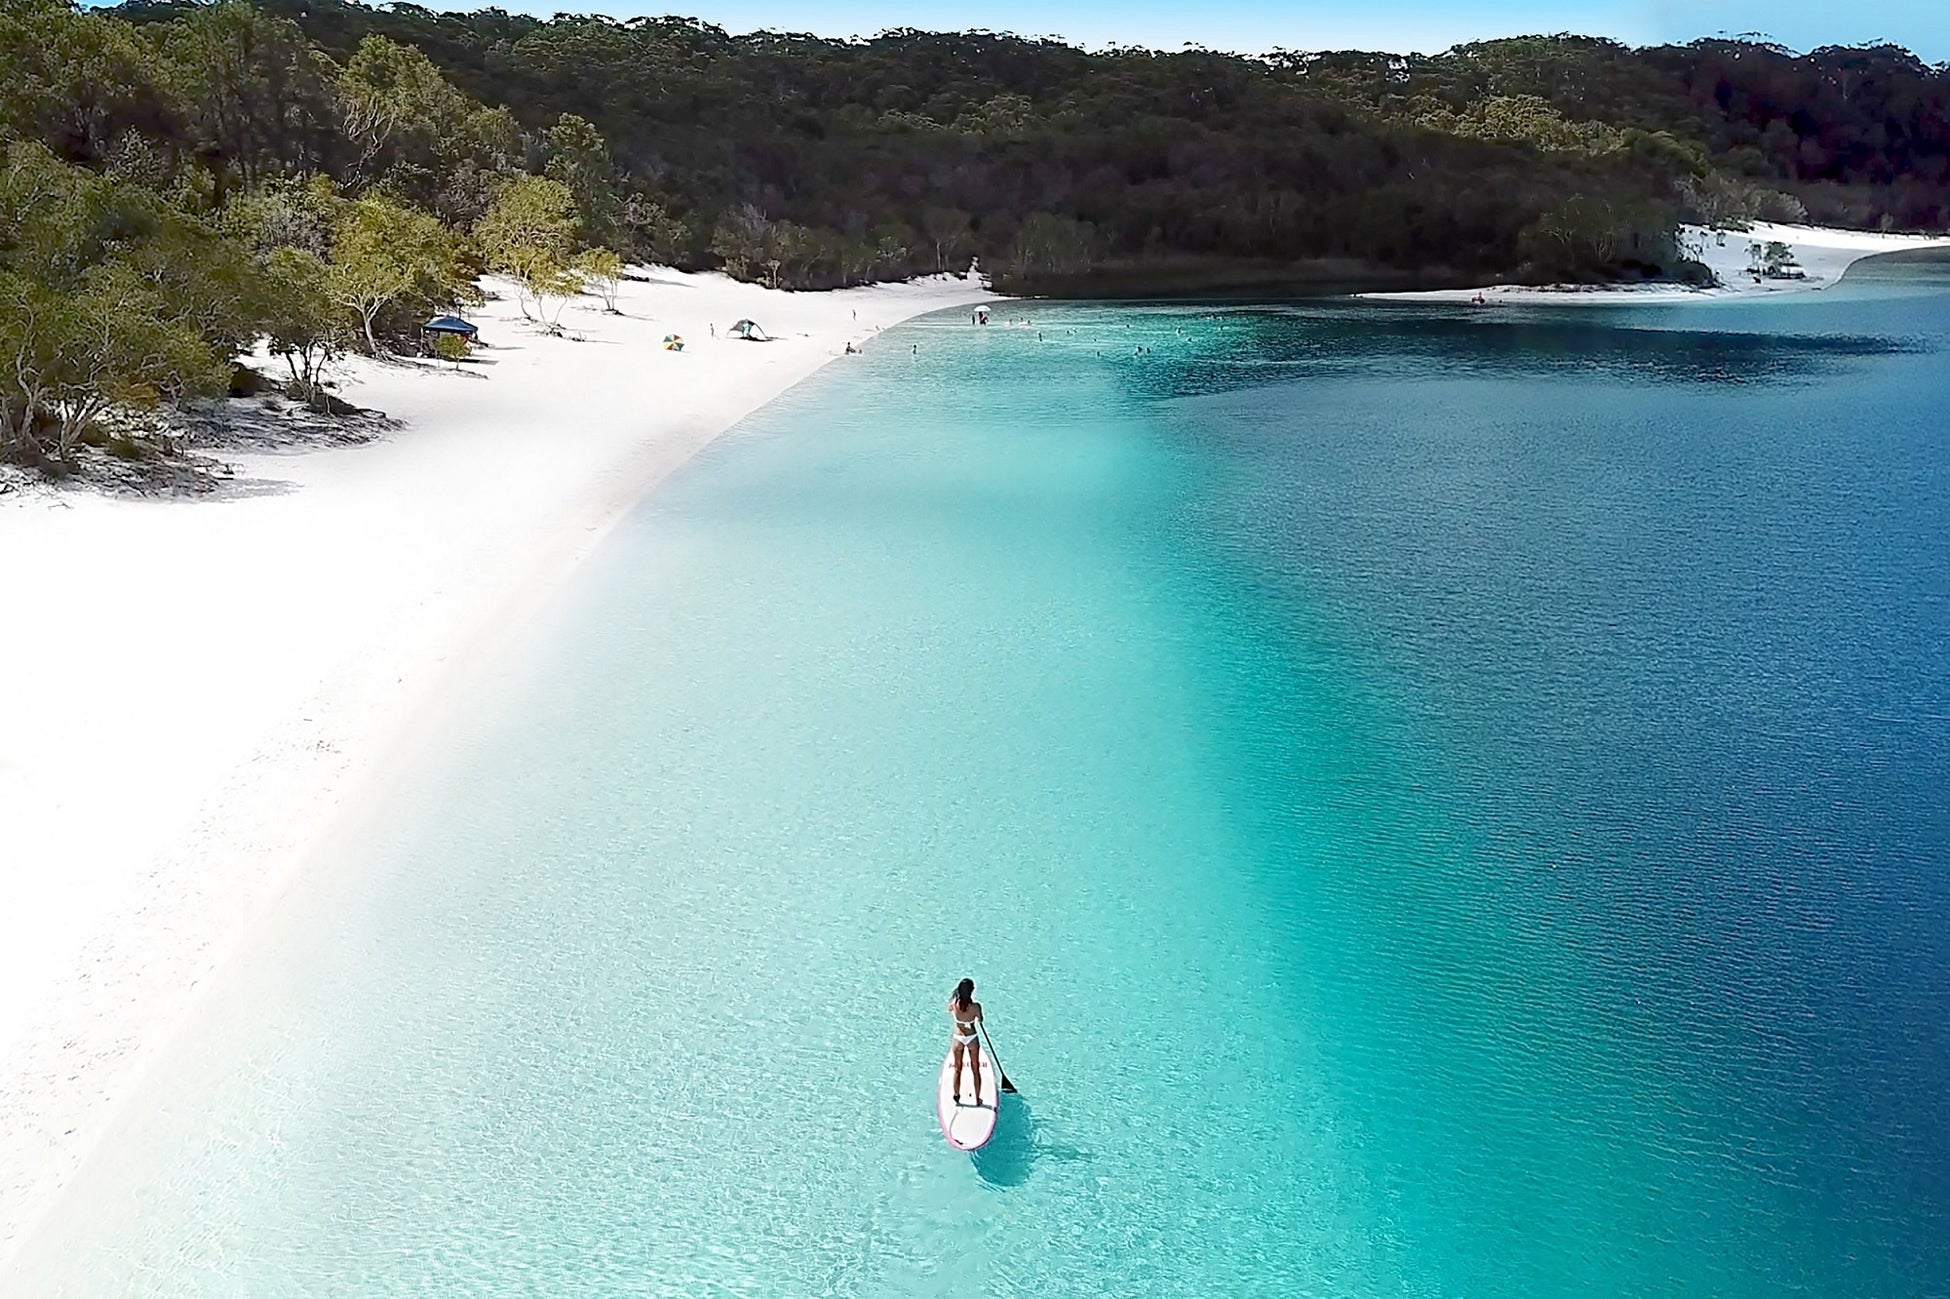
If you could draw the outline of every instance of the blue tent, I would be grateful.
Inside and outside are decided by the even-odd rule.
[[[471,341],[477,337],[479,331],[477,326],[457,316],[449,315],[441,315],[428,320],[423,326],[423,332],[438,334],[452,334],[461,336]]]

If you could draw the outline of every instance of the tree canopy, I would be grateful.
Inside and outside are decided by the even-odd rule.
[[[62,459],[101,401],[142,402],[214,386],[238,349],[265,337],[310,397],[341,348],[385,349],[415,337],[424,312],[456,303],[484,265],[511,275],[547,325],[579,285],[612,295],[621,260],[654,260],[802,289],[982,266],[1003,290],[1078,294],[1280,292],[1467,282],[1487,278],[1596,280],[1696,273],[1671,236],[1678,220],[1809,219],[1881,229],[1950,226],[1950,73],[1891,46],[1798,53],[1737,39],[1648,48],[1561,34],[1466,44],[1435,56],[1283,51],[1257,59],[1204,51],[1094,51],[996,33],[898,30],[857,41],[768,32],[739,36],[695,19],[465,13],[339,0],[139,0],[89,11],[63,0],[8,0],[0,9],[0,407],[7,455]]]
[[[0,24],[8,66],[5,127],[74,161],[180,183],[186,169],[216,205],[277,178],[321,172],[353,194],[380,189],[461,229],[480,219],[511,173],[544,174],[570,191],[582,240],[617,252],[803,287],[928,272],[977,257],[1005,288],[1117,289],[1162,270],[1174,281],[1254,282],[1430,282],[1488,275],[1601,277],[1672,272],[1677,254],[1657,233],[1678,218],[1792,215],[1878,228],[1939,228],[1950,223],[1950,73],[1890,46],[1793,52],[1729,39],[1643,49],[1567,34],[1470,43],[1435,56],[1285,51],[1260,60],[1199,50],[1094,52],[1005,34],[895,31],[859,41],[765,32],[740,37],[698,20],[437,11],[406,3],[377,8],[345,0],[137,0],[82,14],[55,0],[21,0]],[[1570,248],[1550,231],[1605,225]]]
[[[653,210],[682,223],[682,240],[661,239],[666,256],[783,283],[813,285],[932,270],[974,255],[1007,286],[1081,289],[1143,280],[1147,268],[1208,266],[1227,282],[1254,265],[1295,284],[1319,276],[1417,280],[1572,272],[1589,278],[1673,269],[1654,232],[1677,217],[1777,213],[1868,227],[1940,228],[1950,223],[1950,74],[1891,46],[1793,53],[1760,43],[1722,40],[1640,49],[1592,37],[1542,36],[1473,43],[1433,56],[1291,51],[1258,60],[1203,51],[1090,53],[1050,41],[986,33],[889,32],[863,41],[764,32],[740,37],[696,20],[438,12],[406,4],[377,9],[343,0],[264,0],[337,58],[377,35],[420,50],[460,90],[505,108],[549,152],[549,173],[575,191],[589,237],[640,256],[627,210]],[[1536,264],[1545,229],[1597,217],[1617,235],[1588,244],[1631,253],[1617,264]],[[150,3],[123,9],[129,17],[173,21],[179,6]]]

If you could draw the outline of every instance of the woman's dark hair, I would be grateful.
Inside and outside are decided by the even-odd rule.
[[[973,979],[964,977],[956,986],[952,995],[956,1010],[966,1011],[970,1006],[975,985]]]

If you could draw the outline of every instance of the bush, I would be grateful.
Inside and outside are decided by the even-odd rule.
[[[1718,281],[1713,271],[1704,262],[1688,258],[1679,261],[1672,271],[1673,278],[1681,283],[1700,288],[1717,287]]]
[[[228,389],[228,395],[233,398],[247,398],[260,395],[272,386],[269,380],[262,373],[247,365],[237,364],[232,367]]]

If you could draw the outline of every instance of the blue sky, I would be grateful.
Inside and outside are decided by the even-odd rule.
[[[1885,40],[1906,45],[1931,62],[1950,60],[1950,0],[1881,0],[1851,4],[1827,0],[1587,0],[1581,3],[1540,3],[1535,0],[1467,0],[1449,4],[1417,0],[1174,0],[994,0],[975,6],[931,0],[548,0],[498,0],[502,8],[544,14],[560,10],[628,15],[681,12],[739,31],[769,28],[833,35],[869,34],[895,25],[943,29],[986,28],[1060,37],[1092,46],[1121,43],[1171,49],[1192,42],[1229,50],[1360,48],[1431,52],[1467,39],[1538,32],[1572,31],[1616,37],[1638,43],[1687,40],[1708,34],[1758,32],[1797,49]],[[435,8],[473,8],[489,1],[430,0]]]

